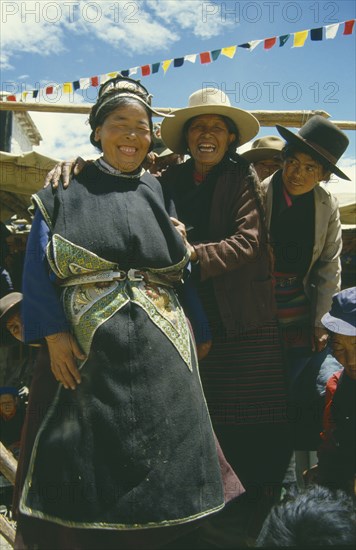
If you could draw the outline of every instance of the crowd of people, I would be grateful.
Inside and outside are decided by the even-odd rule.
[[[328,181],[332,173],[348,180],[337,164],[349,144],[346,135],[326,118],[314,116],[296,133],[277,125],[278,136],[257,137],[260,124],[251,113],[231,106],[228,96],[214,87],[197,90],[188,98],[188,105],[165,117],[159,128],[151,118],[160,115],[152,106],[150,93],[137,81],[120,76],[103,83],[90,115],[90,141],[102,153],[96,161],[60,163],[49,175],[46,186],[32,197],[34,215],[25,258],[21,304],[21,317],[4,303],[4,327],[15,337],[38,347],[23,428],[13,505],[17,526],[16,549],[232,548],[254,546],[284,546],[311,547],[322,528],[315,513],[315,498],[346,503],[342,512],[349,529],[343,539],[336,527],[319,545],[354,544],[355,512],[346,519],[345,509],[353,509],[355,470],[355,327],[356,287],[341,290],[341,226],[337,200],[319,183]],[[319,465],[305,473],[305,483],[317,488],[293,497],[284,495],[286,487],[296,489],[294,450],[319,450]],[[296,536],[302,522],[315,522],[315,538]],[[253,139],[252,148],[240,155],[236,150]],[[276,536],[282,522],[285,526],[284,539]],[[9,305],[14,292],[2,298]],[[320,413],[311,422],[310,410]]]

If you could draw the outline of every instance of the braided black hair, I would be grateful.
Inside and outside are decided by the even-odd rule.
[[[149,150],[150,152],[153,147],[153,130],[152,113],[144,104],[133,97],[121,96],[116,92],[118,91],[114,89],[99,98],[92,108],[89,117],[89,123],[92,130],[90,136],[90,140],[93,145],[101,151],[102,151],[101,142],[95,139],[95,132],[98,127],[102,125],[107,117],[115,110],[119,107],[123,107],[134,104],[134,105],[138,104],[143,107],[146,112],[148,117],[151,137],[151,144]],[[104,99],[106,103],[108,96],[117,94],[115,98],[103,105]]]

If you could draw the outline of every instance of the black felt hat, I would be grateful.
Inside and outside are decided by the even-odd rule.
[[[303,151],[310,151],[310,155],[317,159],[319,159],[323,162],[327,161],[331,171],[343,179],[351,179],[339,169],[336,164],[345,151],[349,143],[348,137],[334,123],[319,115],[313,115],[302,127],[296,135],[288,129],[279,125],[275,125],[278,131],[288,144],[297,146],[302,146]]]

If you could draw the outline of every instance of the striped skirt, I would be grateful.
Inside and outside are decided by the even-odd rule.
[[[275,272],[275,294],[277,305],[277,314],[282,338],[287,348],[306,347],[310,347],[310,303],[305,293],[301,278],[294,273],[287,273]]]
[[[277,321],[268,323],[255,329],[237,334],[229,335],[222,324],[211,282],[200,285],[199,293],[209,321],[212,334],[212,347],[206,358],[200,362],[200,373],[210,414],[214,425],[238,425],[286,422],[287,415],[286,408],[286,385],[284,364],[280,338]]]

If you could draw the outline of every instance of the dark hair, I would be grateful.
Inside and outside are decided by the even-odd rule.
[[[230,134],[235,134],[235,138],[232,143],[228,147],[228,153],[234,153],[239,145],[240,137],[238,129],[233,121],[228,117],[221,115],[215,115],[220,117],[226,125],[227,129]],[[198,115],[193,117],[186,121],[183,128],[183,136],[185,144],[186,150],[188,152],[187,134],[192,123],[197,117],[202,115]]]
[[[355,532],[356,522],[355,508],[352,498],[340,490],[333,492],[325,487],[313,485],[294,497],[274,506],[267,517],[256,542],[256,547],[265,547],[269,548],[282,547],[289,547],[311,549],[328,546],[345,547],[354,547],[356,540]]]
[[[295,154],[299,152],[307,154],[316,162],[321,165],[324,171],[328,172],[332,172],[333,168],[328,161],[321,158],[316,152],[314,155],[309,146],[303,146],[303,143],[297,145],[295,144],[289,144],[287,143],[284,147],[281,152],[282,159],[283,161],[287,159],[295,156]]]
[[[140,101],[135,99],[134,97],[121,96],[117,94],[117,90],[113,89],[113,90],[100,97],[99,99],[92,108],[89,117],[89,123],[92,130],[90,136],[90,140],[93,145],[101,151],[102,151],[101,141],[95,141],[95,132],[98,126],[101,126],[105,120],[115,109],[133,104],[142,106],[146,112],[148,117],[151,137],[151,144],[149,150],[151,152],[153,145],[153,129],[152,114],[148,107]],[[116,98],[102,106],[104,100],[106,101],[109,96],[116,94]]]

